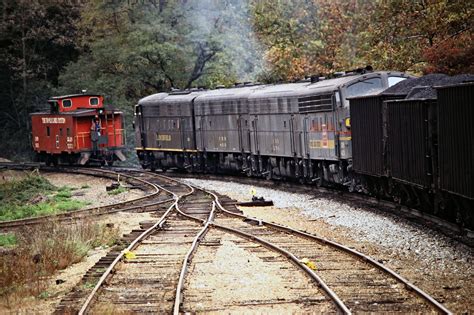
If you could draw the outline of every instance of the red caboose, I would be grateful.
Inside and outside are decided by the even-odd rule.
[[[125,143],[125,138],[123,124],[123,112],[110,108],[106,108],[103,104],[103,96],[95,94],[76,94],[54,97],[47,101],[50,105],[50,111],[30,114],[32,121],[32,145],[40,161],[44,161],[47,165],[60,163],[77,164],[83,165],[90,162],[106,163],[110,165],[116,160],[126,160],[123,154]]]

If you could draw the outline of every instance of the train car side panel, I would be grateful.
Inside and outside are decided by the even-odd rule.
[[[438,88],[438,106],[439,154],[439,166],[440,188],[446,191],[472,199],[474,199],[474,128],[472,123],[474,116],[474,83],[469,83],[443,88]]]
[[[75,149],[75,146],[71,146],[71,141],[68,141],[73,133],[74,132],[73,117],[66,115],[35,114],[34,114],[32,114],[32,133],[33,147],[36,152],[42,152],[50,154],[59,154],[63,152],[69,152]]]
[[[368,97],[350,100],[352,140],[353,168],[357,173],[366,174],[376,176],[380,176],[384,175],[384,158],[382,120],[382,100],[377,96]]]
[[[388,144],[389,162],[391,175],[394,179],[410,183],[424,187],[431,187],[433,182],[432,156],[431,152],[432,146],[430,142],[429,130],[431,121],[429,111],[433,111],[436,104],[433,100],[407,100],[405,101],[391,101],[387,102],[388,132]]]

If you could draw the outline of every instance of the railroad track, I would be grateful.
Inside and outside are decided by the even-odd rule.
[[[59,213],[51,215],[27,218],[0,222],[0,230],[6,231],[28,226],[40,224],[53,220],[59,222],[78,220],[86,217],[110,214],[118,212],[151,211],[159,205],[167,203],[172,200],[164,196],[158,187],[151,181],[154,177],[149,175],[147,176],[133,176],[124,172],[119,172],[100,169],[88,168],[55,168],[47,167],[37,164],[26,164],[0,163],[0,169],[23,170],[29,170],[38,169],[45,172],[58,172],[70,174],[78,174],[106,178],[113,180],[121,179],[128,182],[132,187],[140,189],[146,192],[146,195],[138,198],[99,207],[91,207],[83,209]]]
[[[301,260],[305,258],[316,264],[316,272],[321,278],[338,296],[351,312],[362,312],[385,313],[389,312],[406,313],[412,312],[419,313],[435,312],[450,313],[447,309],[434,299],[399,275],[371,258],[350,248],[323,238],[280,225],[263,221],[255,218],[251,218],[229,211],[222,207],[215,220],[215,224],[221,228],[249,238],[262,240],[278,246],[293,254]]]
[[[114,252],[106,261],[102,262],[90,273],[95,275],[95,285],[86,298],[83,291],[81,297],[70,296],[61,303],[58,312],[70,311],[82,313],[125,312],[163,312],[170,313],[229,310],[243,311],[252,309],[274,310],[281,306],[281,310],[324,312],[340,312],[348,314],[354,312],[433,312],[451,314],[446,308],[420,289],[373,259],[337,243],[286,227],[243,216],[232,200],[204,190],[200,190],[172,178],[155,174],[156,184],[162,190],[173,196],[174,202],[164,211],[159,213],[157,221],[144,223],[141,229],[131,236],[128,246],[119,252]],[[243,251],[250,252],[268,264],[267,272],[282,280],[282,289],[288,299],[266,300],[237,299],[223,303],[212,293],[222,289],[218,287],[203,289],[192,284],[197,282],[192,272],[200,269],[199,276],[203,277],[220,276],[208,268],[219,247],[230,243],[234,244]],[[309,267],[303,258],[316,262],[316,271]],[[238,287],[238,283],[228,284],[230,294]],[[136,258],[125,258],[132,251]],[[203,245],[201,250],[197,251],[199,243]],[[110,263],[103,273],[105,267],[102,263]]]
[[[271,181],[239,175],[218,175],[194,173],[192,174],[180,172],[166,174],[173,178],[194,178],[207,180],[226,181],[230,181],[243,184],[282,190],[289,192],[303,193],[312,195],[329,197],[343,203],[358,204],[370,209],[374,209],[392,214],[397,217],[401,217],[409,221],[426,226],[447,236],[471,247],[474,247],[474,232],[430,214],[390,201],[362,194],[341,190],[302,184],[294,182],[278,181]]]

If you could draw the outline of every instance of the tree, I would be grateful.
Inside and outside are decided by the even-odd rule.
[[[432,0],[395,0],[385,1],[379,0],[371,17],[369,27],[363,35],[363,41],[367,43],[366,48],[367,59],[379,69],[392,69],[420,73],[429,69],[433,71],[437,70],[449,73],[456,73],[461,69],[455,70],[456,65],[448,61],[442,56],[452,49],[445,50],[450,44],[454,48],[453,52],[458,56],[454,57],[455,63],[459,62],[458,58],[468,54],[472,49],[473,12],[474,4],[470,1]],[[446,67],[437,68],[437,62],[444,62]],[[463,64],[470,59],[472,65],[472,59],[466,58]],[[462,42],[468,40],[466,44]]]
[[[79,17],[79,11],[80,5],[64,2],[46,1],[9,1],[5,0],[0,3],[3,18],[0,22],[0,67],[1,71],[0,76],[1,87],[0,102],[2,106],[0,113],[0,124],[2,124],[2,130],[0,134],[0,148],[4,154],[9,155],[15,154],[29,147],[28,135],[29,113],[44,104],[52,86],[56,85],[59,73],[66,64],[77,57],[79,50],[75,43],[78,33],[75,23]]]
[[[266,57],[272,69],[267,77],[272,81],[287,80],[295,80],[308,75],[319,74],[324,75],[357,67],[365,63],[358,41],[358,35],[366,28],[367,20],[365,16],[374,6],[372,2],[357,0],[313,0],[299,1],[295,0],[284,2],[276,0],[255,1],[252,4],[255,28],[259,38],[267,48]]]

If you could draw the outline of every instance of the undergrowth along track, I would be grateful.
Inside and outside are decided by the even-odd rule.
[[[23,227],[25,226],[41,224],[50,221],[69,221],[81,219],[86,217],[104,215],[119,212],[150,211],[159,205],[170,201],[170,199],[163,196],[159,188],[149,180],[151,178],[140,178],[118,172],[108,170],[92,168],[58,168],[46,167],[36,164],[26,164],[0,163],[0,169],[19,170],[33,170],[37,169],[46,172],[56,172],[68,174],[77,174],[105,178],[113,180],[117,180],[121,179],[128,182],[134,187],[146,191],[146,195],[141,197],[104,206],[94,207],[48,215],[0,222],[0,230],[5,231]]]

